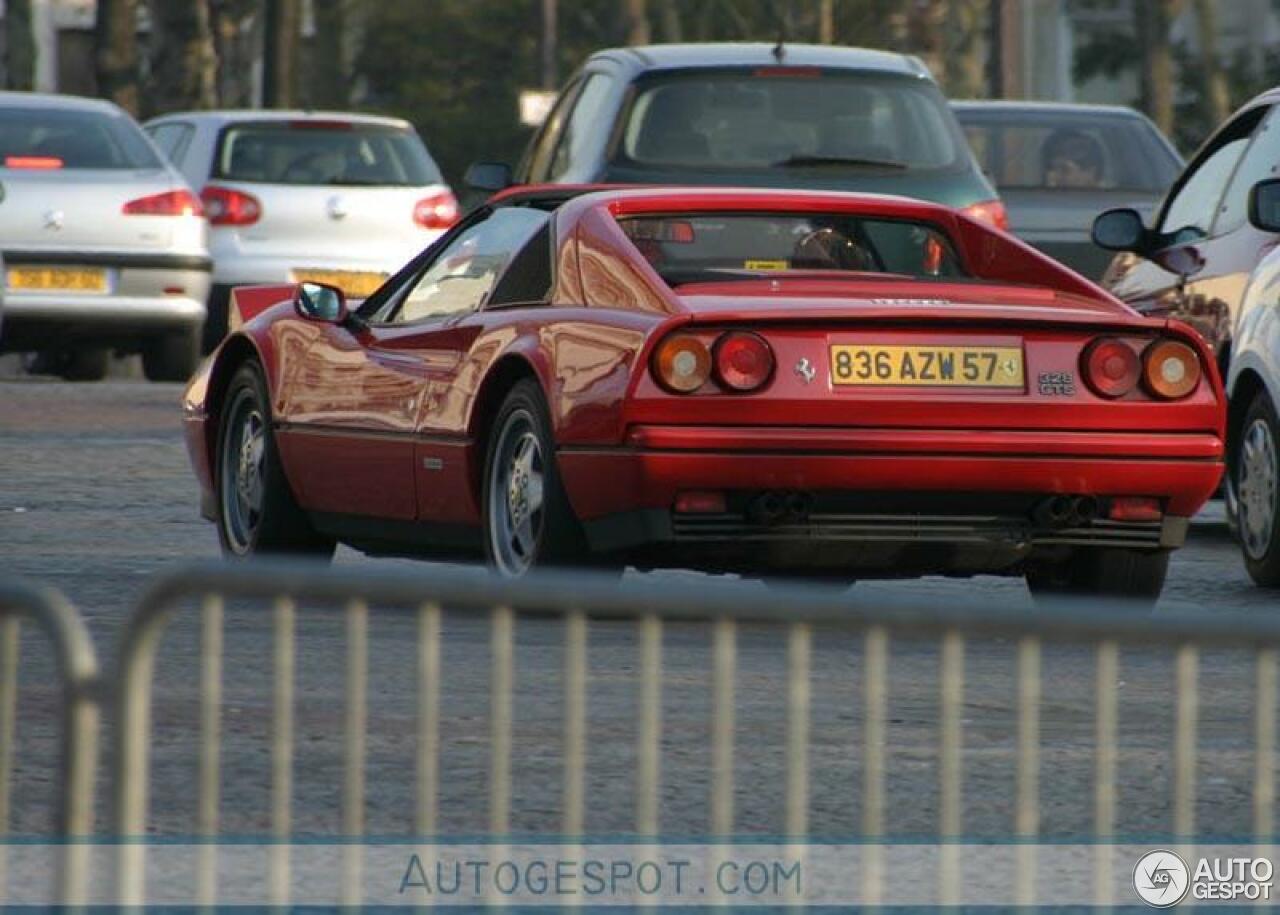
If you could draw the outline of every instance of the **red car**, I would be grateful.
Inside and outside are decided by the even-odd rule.
[[[234,298],[239,325],[192,382],[185,397],[187,443],[210,517],[228,554],[297,550],[328,554],[339,540],[367,552],[424,555],[481,554],[502,574],[517,576],[536,564],[596,563],[683,567],[757,575],[814,574],[844,578],[986,573],[1024,575],[1035,593],[1092,592],[1151,599],[1160,592],[1170,551],[1183,543],[1189,519],[1216,488],[1223,468],[1224,393],[1214,362],[1198,335],[1181,323],[1141,317],[1098,287],[1000,231],[940,205],[884,196],[767,190],[541,188],[507,191],[464,219],[352,312],[336,289],[310,284],[239,289]]]

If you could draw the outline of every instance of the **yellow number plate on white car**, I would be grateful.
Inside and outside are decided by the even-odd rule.
[[[1024,388],[1023,354],[1020,347],[869,345],[834,345],[830,347],[831,375],[835,385]]]
[[[47,266],[43,267],[10,267],[7,271],[6,284],[9,291],[66,291],[104,293],[108,291],[107,272],[101,268]]]
[[[366,298],[379,288],[387,277],[387,273],[333,270],[318,270],[300,269],[292,271],[296,282],[314,282],[334,286],[342,290],[347,297],[358,299]]]

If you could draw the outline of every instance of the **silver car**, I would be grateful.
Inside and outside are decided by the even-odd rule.
[[[146,375],[153,380],[185,380],[197,365],[211,272],[206,225],[198,197],[125,112],[109,102],[64,96],[0,92],[0,248],[4,261],[4,322],[0,338],[0,351],[34,352],[44,369],[75,379],[92,380],[104,376],[110,352],[141,352]]]
[[[207,352],[226,334],[229,291],[235,285],[306,281],[324,282],[341,287],[350,299],[361,300],[458,219],[457,201],[410,123],[393,118],[345,113],[278,111],[206,111],[172,114],[147,122],[143,127],[201,195],[210,225],[210,244],[215,266],[204,345]]]
[[[1008,212],[1010,230],[1023,240],[1092,279],[1100,279],[1115,254],[1093,245],[1090,232],[1094,217],[1108,208],[1131,207],[1146,215],[1152,212],[1183,167],[1181,156],[1153,122],[1138,112],[1125,107],[1024,101],[962,101],[951,105],[984,171],[992,178]]]

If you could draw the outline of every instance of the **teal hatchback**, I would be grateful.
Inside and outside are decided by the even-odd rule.
[[[745,186],[873,192],[906,196],[947,204],[1004,229],[1005,210],[974,159],[952,111],[924,64],[916,57],[857,48],[782,44],[686,44],[612,49],[595,53],[567,83],[516,169],[494,163],[480,163],[469,169],[467,183],[479,190],[494,191],[511,184],[662,184]]]

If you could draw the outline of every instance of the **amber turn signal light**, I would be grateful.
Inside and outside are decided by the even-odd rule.
[[[1160,398],[1172,400],[1184,397],[1191,393],[1199,383],[1202,373],[1199,359],[1196,352],[1187,344],[1172,340],[1160,340],[1148,347],[1143,356],[1143,383],[1149,393]]]
[[[661,342],[655,351],[652,364],[655,377],[663,386],[676,393],[690,393],[701,387],[710,377],[712,362],[711,355],[706,345],[696,337],[684,334],[676,334]]]

